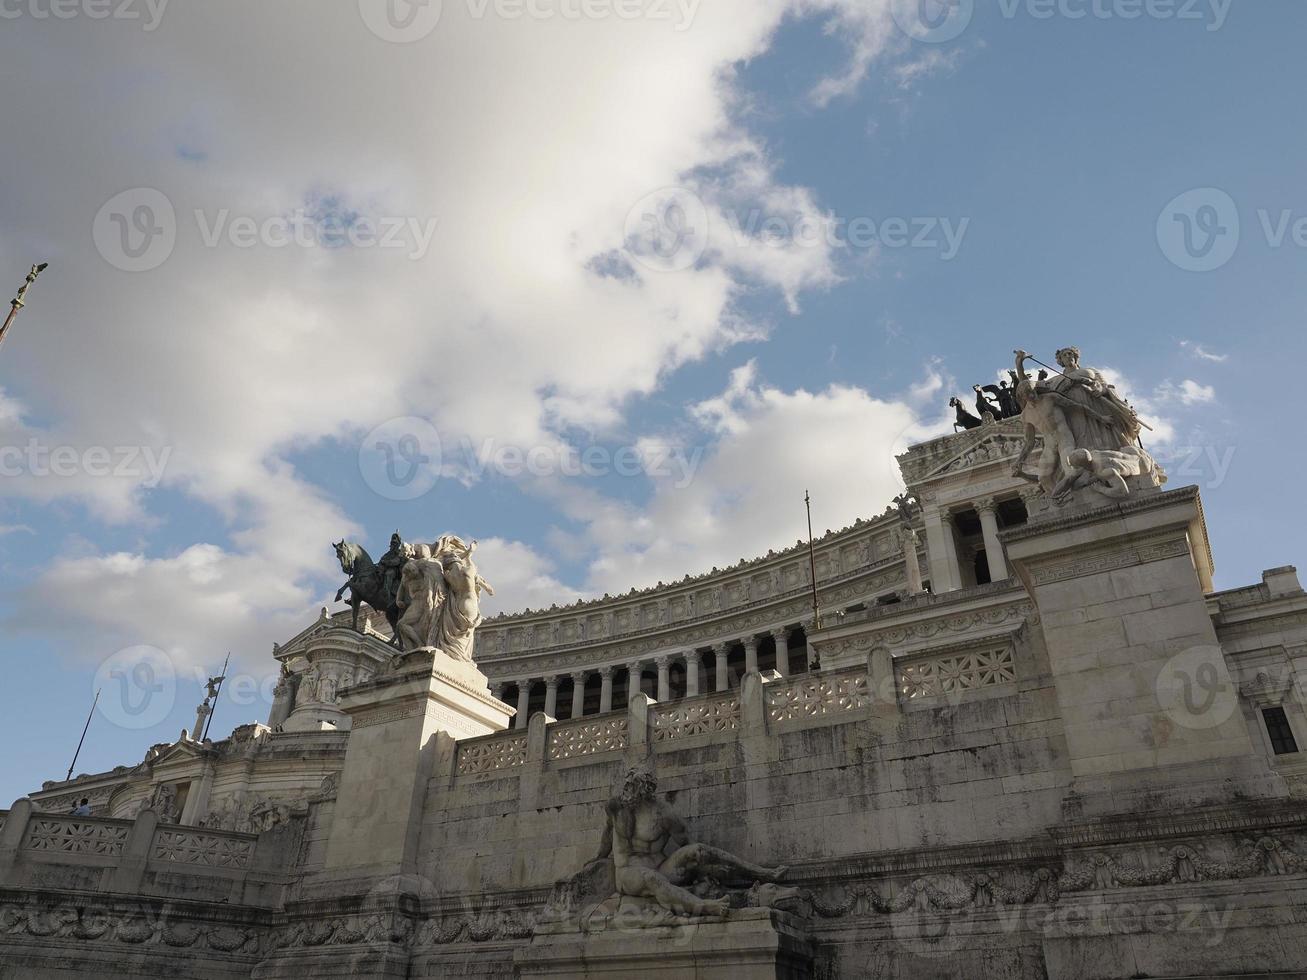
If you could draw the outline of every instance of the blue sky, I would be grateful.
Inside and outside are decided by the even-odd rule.
[[[906,38],[877,4],[818,3],[803,16],[781,3],[699,13],[691,26],[463,22],[451,2],[431,37],[400,46],[363,36],[357,11],[321,16],[309,5],[269,14],[246,2],[203,14],[178,2],[149,34],[135,24],[19,18],[0,37],[14,90],[6,101],[0,256],[16,287],[31,260],[53,260],[0,357],[0,430],[5,445],[146,446],[171,452],[162,481],[22,473],[0,477],[0,569],[6,726],[24,748],[0,765],[6,800],[64,773],[105,658],[141,644],[163,650],[180,678],[162,720],[140,729],[120,712],[96,715],[78,771],[132,763],[189,724],[200,693],[194,678],[232,649],[241,674],[266,685],[272,642],[288,639],[341,584],[327,544],[347,534],[378,553],[395,527],[420,540],[449,530],[483,540],[483,570],[507,610],[643,585],[791,543],[803,531],[802,489],[812,489],[818,529],[882,511],[893,489],[892,449],[937,429],[950,396],[1006,367],[1016,345],[1042,356],[1075,342],[1089,364],[1111,369],[1158,427],[1174,485],[1201,484],[1222,588],[1246,583],[1307,551],[1295,504],[1304,466],[1282,435],[1296,424],[1295,388],[1282,369],[1302,358],[1307,249],[1293,242],[1292,222],[1307,216],[1300,46],[1307,9],[1288,0],[1233,4],[1222,19],[1125,18],[1129,3],[1099,3],[1107,17],[1033,16],[1039,5],[981,4],[959,37],[936,45]],[[403,217],[416,251],[426,219],[437,219],[431,251],[415,260],[357,248],[206,247],[192,212],[321,217],[324,199],[340,213]],[[693,190],[711,213],[712,242],[693,269],[661,272],[633,262],[608,280],[584,274],[588,262],[629,244],[621,222],[642,195],[673,184]],[[469,473],[460,445],[667,447],[699,461],[692,476]],[[732,237],[722,217],[795,217],[966,227],[959,248],[776,247]],[[159,267],[129,274],[96,252],[96,214],[116,193],[158,187],[180,215],[177,250]],[[368,484],[359,456],[369,430],[417,416],[439,431],[446,469],[419,500],[394,500]],[[1220,190],[1238,211],[1239,248],[1211,272],[1184,271],[1158,242],[1168,203],[1198,187]],[[264,718],[259,697],[220,704],[216,729]],[[242,79],[227,77],[223,37],[253,37]],[[326,51],[355,48],[345,78]],[[1230,240],[1229,204],[1207,193],[1213,207]],[[871,53],[863,78],[850,67],[859,45]]]

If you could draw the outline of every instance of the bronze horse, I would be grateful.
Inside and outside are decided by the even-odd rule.
[[[354,543],[342,541],[333,545],[343,572],[351,577],[336,594],[336,601],[340,602],[347,588],[350,592],[348,603],[352,610],[352,629],[358,630],[359,606],[365,602],[375,610],[383,612],[392,630],[392,645],[399,645],[399,640],[396,626],[399,616],[399,609],[385,589],[382,574],[363,547]]]

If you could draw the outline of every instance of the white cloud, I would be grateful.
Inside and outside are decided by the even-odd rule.
[[[794,310],[803,291],[837,283],[836,258],[827,246],[788,247],[723,237],[694,269],[672,275],[630,264],[606,273],[596,260],[621,254],[627,213],[649,191],[679,183],[697,190],[716,219],[746,206],[820,222],[824,215],[809,189],[781,184],[765,151],[733,119],[732,66],[763,53],[786,15],[826,15],[854,50],[849,70],[819,92],[849,92],[893,42],[883,0],[727,0],[701,5],[691,31],[659,23],[472,20],[454,3],[425,43],[389,46],[367,31],[353,3],[230,1],[171,6],[154,34],[122,21],[19,19],[0,33],[0,56],[26,93],[5,103],[6,131],[42,134],[7,144],[6,172],[24,191],[0,204],[0,268],[22,267],[35,252],[54,261],[5,356],[30,386],[0,397],[0,443],[14,446],[34,437],[75,447],[149,447],[170,453],[161,486],[216,510],[231,530],[224,546],[198,540],[172,553],[81,554],[54,559],[14,625],[48,629],[49,596],[58,594],[63,628],[93,635],[98,646],[146,642],[206,660],[214,648],[255,649],[299,626],[338,578],[327,542],[358,531],[354,518],[289,462],[297,451],[334,440],[348,446],[379,422],[404,414],[431,418],[443,434],[526,446],[557,444],[565,427],[617,430],[633,397],[652,393],[675,368],[762,332],[736,305],[746,288],[774,288]],[[723,406],[724,440],[685,512],[664,493],[635,521],[624,504],[603,503],[590,531],[613,578],[757,547],[757,530],[790,513],[801,473],[834,523],[879,502],[893,481],[876,424],[908,424],[908,414],[851,388],[785,395],[748,378]],[[434,242],[419,260],[406,250],[207,245],[203,230],[219,220],[274,218],[301,208],[437,223]],[[177,213],[177,246],[163,266],[140,274],[121,273],[95,252],[90,228],[106,200],[138,186],[164,192]],[[83,500],[104,521],[154,521],[144,478],[85,478],[30,478],[6,481],[6,493],[38,501]],[[486,542],[486,573],[500,580],[502,603],[567,596],[549,562],[523,544]],[[793,459],[743,465],[770,438]],[[822,453],[847,456],[837,468]]]
[[[763,381],[754,362],[735,369],[724,392],[689,408],[697,429],[678,433],[684,451],[699,450],[703,459],[688,485],[679,487],[662,481],[647,506],[636,507],[588,494],[563,502],[585,526],[581,536],[594,553],[588,583],[593,592],[616,592],[730,564],[789,544],[806,533],[804,493],[812,492],[814,528],[819,534],[882,510],[902,487],[894,456],[908,445],[950,430],[943,418],[925,423],[904,399],[882,400],[859,388],[835,384],[819,392],[779,390]]]
[[[1209,385],[1203,385],[1191,379],[1185,379],[1177,385],[1170,381],[1165,381],[1156,388],[1155,397],[1161,402],[1178,402],[1187,407],[1211,403],[1216,400],[1216,392],[1214,387]]]
[[[1219,354],[1209,351],[1200,344],[1187,340],[1180,340],[1180,347],[1197,359],[1213,363],[1226,363],[1229,359],[1229,354]]]

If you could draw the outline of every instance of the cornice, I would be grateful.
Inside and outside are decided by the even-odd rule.
[[[477,665],[494,681],[507,681],[565,671],[571,668],[597,669],[609,665],[620,667],[635,660],[646,661],[661,653],[675,654],[740,639],[743,634],[758,633],[792,622],[806,622],[811,613],[810,592],[804,588],[715,615],[696,619],[671,627],[662,627],[623,635],[494,656],[478,656]],[[818,591],[824,602],[845,603],[868,598],[889,585],[905,581],[902,557],[853,573],[822,586]]]
[[[1192,501],[1199,501],[1199,490],[1197,486],[1188,486],[1169,491],[1147,492],[1134,495],[1122,501],[1085,509],[1076,509],[1064,514],[1033,519],[1025,524],[1000,531],[1000,538],[1006,545],[1049,533],[1120,516]]]
[[[787,548],[750,559],[742,559],[735,565],[694,576],[688,575],[676,582],[663,583],[643,589],[633,589],[624,594],[580,601],[563,606],[499,614],[486,620],[482,628],[499,630],[504,628],[581,615],[614,612],[656,600],[670,600],[691,594],[706,587],[729,585],[742,579],[799,560],[806,566],[808,544],[802,540]],[[865,536],[894,530],[899,520],[897,511],[891,504],[881,515],[868,519],[860,518],[853,524],[838,530],[830,530],[813,542],[819,558]]]

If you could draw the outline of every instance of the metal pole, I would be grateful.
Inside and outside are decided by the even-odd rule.
[[[815,553],[812,528],[810,498],[810,494],[805,489],[805,504],[807,511],[807,518],[809,541],[810,570],[812,590],[813,624],[814,631],[821,629],[819,602],[815,566]]]
[[[214,695],[214,703],[206,721],[204,731],[201,738],[201,742],[206,741],[208,736],[208,732],[211,725],[213,715],[216,711],[216,707],[218,702],[222,686],[225,682],[228,667],[230,659],[230,651],[226,657],[221,675],[216,689]]]
[[[92,707],[90,711],[80,740],[66,777],[66,781],[70,781],[86,736],[96,707],[101,694],[101,690],[97,690]]]
[[[23,285],[18,291],[17,295],[11,302],[11,309],[3,325],[0,329],[0,344],[2,344],[9,330],[16,319],[18,313],[25,305],[26,293],[42,271],[48,268],[49,263],[43,263],[39,265],[33,265]]]

